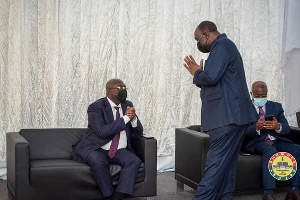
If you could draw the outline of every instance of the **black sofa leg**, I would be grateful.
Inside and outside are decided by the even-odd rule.
[[[177,185],[176,190],[177,192],[181,192],[184,191],[184,184],[182,182],[178,181],[177,180]]]

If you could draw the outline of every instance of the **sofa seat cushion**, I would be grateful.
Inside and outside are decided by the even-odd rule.
[[[80,163],[73,160],[55,159],[50,160],[34,160],[30,161],[30,184],[33,186],[39,186],[43,185],[46,186],[49,184],[60,184],[63,186],[70,184],[72,185],[77,184],[84,184],[88,183],[88,185],[94,185],[96,184],[92,174],[89,166],[83,163]],[[121,166],[117,165],[111,165],[110,169],[110,173],[111,173],[113,177],[113,181],[114,185],[116,185],[120,175]],[[137,176],[136,181],[137,183],[143,181],[145,176],[145,168],[143,163],[142,163]]]
[[[257,155],[252,155],[252,154],[249,156],[243,155],[239,155],[238,161],[237,176],[236,184],[235,188],[236,190],[257,189],[263,188],[262,171],[261,165],[262,166],[261,160],[261,156]],[[277,183],[276,185],[279,187],[286,187],[290,185],[289,181],[276,181]]]
[[[235,189],[237,190],[254,189],[258,189],[262,188],[262,181],[261,176],[262,178],[261,161],[261,156],[255,155],[249,155],[251,156],[245,155],[239,155],[238,162],[237,175],[238,179],[236,180],[236,184]]]

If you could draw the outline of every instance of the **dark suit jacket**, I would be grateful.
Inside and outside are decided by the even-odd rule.
[[[225,34],[221,34],[211,45],[211,49],[210,54],[205,63],[204,70],[198,70],[195,72],[193,81],[197,86],[201,88],[200,96],[202,101],[201,120],[201,124],[204,131],[212,130],[212,129],[231,124],[242,125],[248,124],[256,120],[256,114],[253,108],[246,82],[242,58],[237,48],[233,42],[227,38]]]
[[[74,160],[85,162],[87,157],[89,153],[96,150],[100,148],[111,140],[112,140],[115,134],[124,130],[126,131],[127,139],[127,149],[134,151],[131,147],[131,139],[133,135],[143,135],[143,128],[138,118],[137,127],[133,128],[129,121],[126,125],[123,118],[117,119],[119,120],[114,120],[112,110],[110,105],[106,97],[100,99],[89,105],[88,110],[88,127],[85,134],[79,142],[73,146],[73,150],[72,154]],[[124,116],[127,106],[133,107],[132,102],[126,100],[123,104],[122,102],[121,105],[123,112]]]
[[[259,142],[264,141],[265,137],[269,134],[275,137],[280,140],[283,140],[287,142],[291,142],[291,141],[283,136],[290,133],[290,128],[288,123],[284,115],[284,112],[281,104],[276,102],[271,101],[267,101],[265,105],[265,114],[266,116],[270,115],[274,115],[277,120],[281,125],[282,129],[281,133],[278,133],[273,130],[260,130],[260,135],[257,133],[256,128],[256,123],[259,118],[259,116],[257,113],[257,118],[256,122],[253,122],[247,129],[244,141],[245,146],[247,151],[249,151],[252,153],[254,152],[254,148],[256,143]]]

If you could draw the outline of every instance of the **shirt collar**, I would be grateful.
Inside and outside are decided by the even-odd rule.
[[[120,103],[119,105],[117,105],[111,100],[107,97],[106,97],[112,109],[113,108],[117,106],[120,107]]]
[[[213,41],[211,45],[211,49],[209,50],[213,50],[212,49],[219,40],[219,39],[224,37],[227,38],[227,35],[224,33],[220,33],[222,34],[218,34],[220,35]]]
[[[256,110],[260,109],[258,107],[260,106],[257,106],[257,105],[253,103],[253,105],[255,106]],[[262,107],[262,108],[265,112],[266,105],[265,103]]]

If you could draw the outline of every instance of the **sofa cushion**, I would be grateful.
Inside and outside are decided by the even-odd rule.
[[[261,161],[261,156],[256,155],[252,155],[248,156],[240,155],[238,159],[237,177],[235,188],[236,190],[255,189],[256,189],[262,188],[262,181],[261,176],[262,178]]]
[[[263,188],[262,172],[261,163],[261,156],[257,155],[252,155],[248,156],[240,155],[238,159],[237,178],[235,188],[235,190],[257,189]],[[277,180],[276,183],[277,187],[286,187],[290,185],[290,181],[281,181]]]
[[[20,134],[29,142],[30,146],[30,160],[47,159],[71,159],[72,145],[76,143],[83,135],[86,129],[84,128],[63,128],[59,129],[21,129]]]
[[[30,182],[33,187],[41,187],[43,184],[46,188],[47,185],[56,185],[56,187],[63,187],[67,185],[69,186],[76,185],[85,185],[85,186],[89,185],[93,187],[97,186],[94,179],[89,166],[85,164],[77,162],[73,160],[54,159],[52,160],[34,160],[30,162]],[[121,167],[118,165],[111,165],[110,170],[113,180],[114,185],[116,185],[118,180],[120,176]],[[139,169],[138,174],[136,178],[136,183],[143,181],[145,176],[145,168],[143,162]]]

